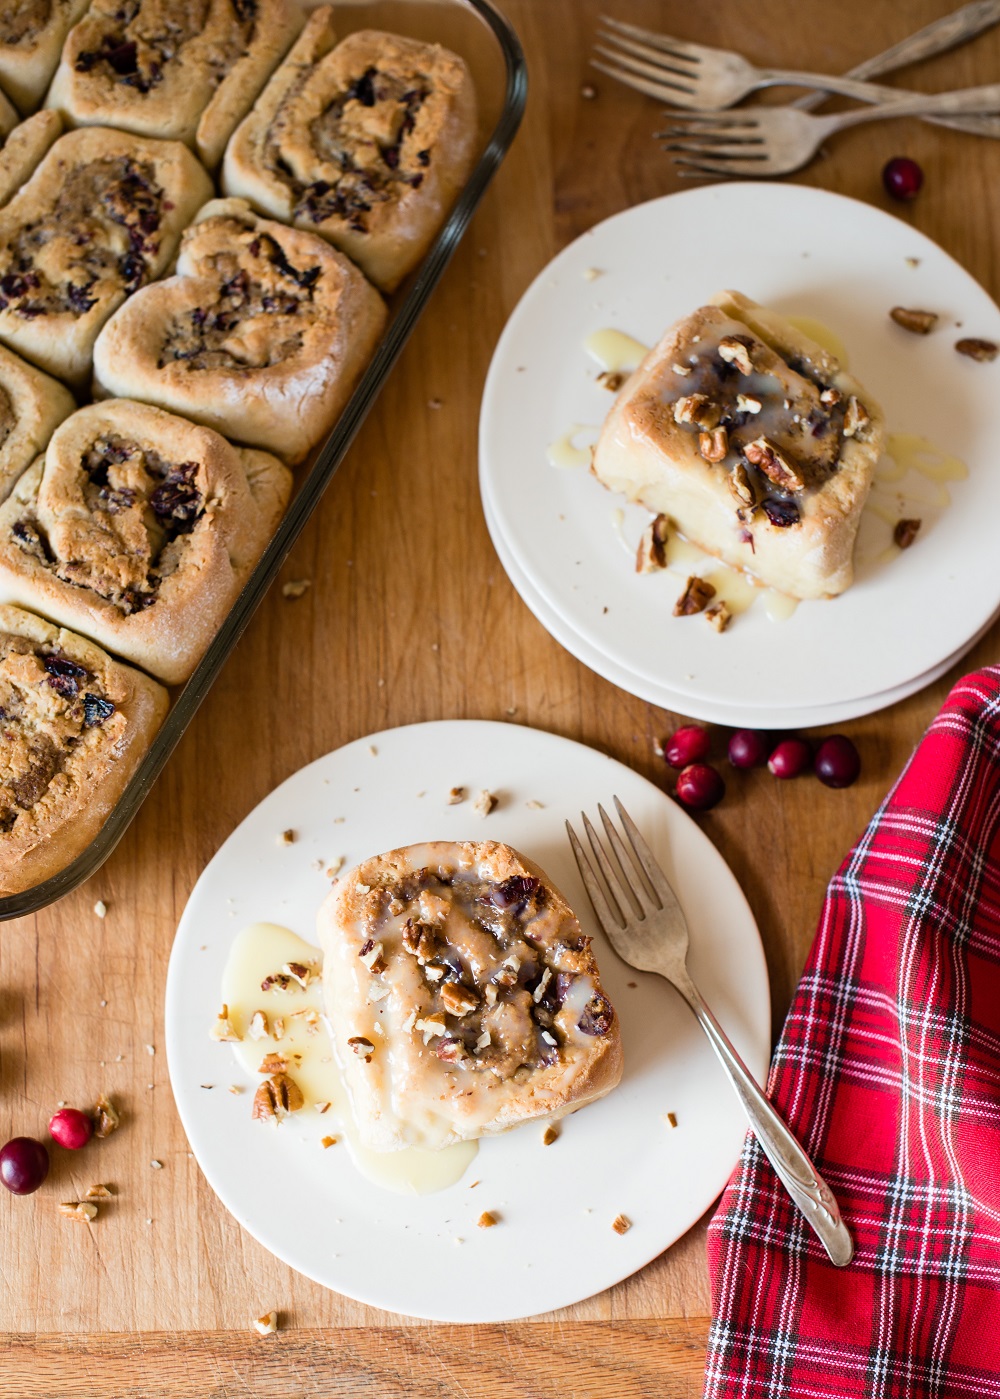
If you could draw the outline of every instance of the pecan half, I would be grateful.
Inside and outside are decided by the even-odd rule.
[[[751,479],[744,464],[738,461],[733,467],[729,476],[729,490],[740,506],[752,509],[756,503],[756,493]]]
[[[895,525],[893,535],[894,544],[901,549],[908,549],[914,541],[922,523],[920,519],[910,518],[901,518]]]
[[[304,1105],[304,1097],[297,1083],[285,1073],[277,1073],[257,1087],[252,1108],[252,1118],[256,1120],[280,1120],[290,1113],[301,1109]]]
[[[956,342],[955,348],[960,354],[978,361],[985,362],[994,360],[1000,352],[1000,347],[994,342],[984,339],[971,337],[973,338],[963,338]]]
[[[716,589],[704,579],[692,576],[687,579],[684,590],[675,604],[673,611],[673,616],[685,616],[692,615],[702,612],[715,595]]]
[[[480,1003],[479,998],[474,991],[457,982],[447,982],[440,989],[440,999],[445,1009],[448,1013],[458,1017],[462,1017],[477,1009]]]
[[[644,530],[638,545],[635,566],[637,572],[643,574],[661,570],[667,567],[666,545],[669,535],[669,520],[664,514],[658,514]]]
[[[792,492],[803,490],[805,482],[796,464],[767,438],[762,436],[747,444],[744,453],[748,461],[755,466],[776,485],[780,488]]]
[[[889,314],[892,320],[904,329],[914,334],[927,335],[937,323],[938,317],[936,313],[918,309],[912,309],[896,306],[890,310]]]
[[[719,357],[725,362],[734,365],[741,374],[747,375],[751,373],[753,369],[752,359],[748,348],[741,339],[731,336],[726,336],[720,340],[718,348]]]
[[[721,410],[718,404],[714,403],[704,393],[693,393],[678,398],[673,405],[674,420],[678,425],[690,424],[705,430],[710,430],[717,426],[721,417]]]
[[[711,431],[702,431],[699,435],[699,452],[703,459],[711,463],[718,463],[724,459],[729,449],[727,428],[720,426]]]

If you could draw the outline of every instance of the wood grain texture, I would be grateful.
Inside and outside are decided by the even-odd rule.
[[[0,929],[0,1136],[41,1133],[58,1100],[87,1105],[104,1089],[126,1109],[121,1132],[79,1154],[55,1152],[51,1182],[33,1198],[0,1198],[0,1396],[358,1396],[698,1396],[709,1300],[703,1223],[637,1276],[603,1295],[534,1324],[466,1329],[405,1322],[323,1290],[268,1256],[220,1207],[191,1157],[171,1099],[162,1049],[163,990],[173,930],[200,869],[238,822],[276,784],[316,756],[382,727],[441,717],[508,718],[585,741],[664,783],[653,745],[677,720],[598,679],[560,649],[522,606],[492,551],[479,506],[475,444],[479,400],[492,349],[519,296],[555,251],[599,219],[678,186],[650,137],[660,114],[655,104],[587,71],[586,58],[601,0],[505,0],[528,54],[531,90],[525,127],[360,437],[282,574],[313,581],[298,602],[273,589],[121,846],[92,882],[53,908]],[[732,782],[726,803],[702,822],[746,891],[765,940],[777,1029],[807,952],[827,881],[882,798],[960,671],[997,658],[996,628],[954,673],[906,702],[845,726],[864,755],[863,780],[843,793],[753,773]],[[799,179],[889,208],[878,174],[890,155],[912,154],[927,173],[919,200],[890,210],[941,243],[996,295],[1000,285],[994,230],[1000,226],[1000,144],[910,122],[887,122],[844,134]],[[618,0],[616,15],[692,38],[741,47],[752,60],[840,71],[948,10],[953,0],[911,0],[892,6],[732,0],[709,6]],[[907,84],[933,90],[990,81],[1000,69],[1000,32],[906,74]],[[97,1180],[112,1182],[119,1194],[90,1229],[58,1217],[55,1205]],[[249,1319],[276,1306],[286,1329],[266,1341],[249,1334]]]

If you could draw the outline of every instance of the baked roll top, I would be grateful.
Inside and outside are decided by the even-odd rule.
[[[0,893],[6,895],[23,890],[58,872],[90,843],[110,813],[160,725],[169,705],[166,690],[142,673],[111,658],[91,642],[20,609],[0,605]]]
[[[495,842],[428,842],[373,857],[341,877],[319,911],[318,928],[324,955],[324,996],[357,1125],[365,1144],[381,1152],[414,1145],[434,1148],[503,1131],[524,1121],[561,1115],[607,1093],[621,1079],[622,1055],[617,1016],[603,989],[590,943],[564,898],[539,868],[508,846]]]
[[[0,86],[13,100],[22,113],[31,112],[40,104],[58,63],[60,54],[69,29],[88,7],[89,0],[6,0],[0,7]]]
[[[832,355],[787,320],[737,292],[728,291],[671,327],[625,384],[605,422],[594,455],[593,471],[601,482],[669,518],[681,534],[711,553],[757,577],[762,583],[801,599],[842,593],[853,580],[853,545],[885,434],[884,416],[875,401]]]
[[[387,312],[380,296],[349,260],[316,236],[256,216],[245,201],[232,199],[209,202],[183,237],[175,276],[143,289],[124,303],[101,332],[93,352],[97,391],[140,399],[180,412],[233,438],[274,452],[290,462],[298,462],[330,429],[383,332]]]
[[[391,291],[424,254],[471,166],[476,127],[475,96],[470,75],[462,59],[442,47],[374,30],[357,31],[335,45],[333,12],[328,5],[314,12],[296,44],[228,146],[222,172],[225,193],[245,196],[262,211],[323,235],[357,262],[380,289]]]
[[[43,110],[5,131],[0,147],[0,206],[7,203],[20,186],[27,181],[51,146],[62,132],[62,120],[57,112]]]
[[[176,142],[149,141],[109,129],[90,128],[68,133],[55,142],[31,178],[0,212],[0,340],[49,372],[78,386],[89,378],[93,342],[102,325],[127,295],[163,271],[175,251],[182,229],[213,191],[207,174],[187,148]]]
[[[45,455],[25,473],[0,511],[0,599],[32,607],[87,634],[171,684],[188,678],[273,532],[288,500],[291,474],[274,457],[234,447],[216,433],[146,405],[112,399],[77,411],[55,431]]]
[[[0,501],[7,497],[19,477],[45,448],[54,429],[77,408],[73,397],[62,384],[0,347]]]
[[[304,19],[296,0],[130,0],[96,0],[69,35],[46,102],[74,125],[107,124],[141,135],[181,140],[194,148],[210,169],[217,165],[229,137],[300,30]]]

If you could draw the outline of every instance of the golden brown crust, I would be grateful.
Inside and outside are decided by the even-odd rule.
[[[61,384],[0,346],[0,501],[6,499],[17,480],[46,446],[55,428],[75,410],[76,404],[72,396]]]
[[[783,318],[736,292],[725,292],[671,328],[624,385],[604,425],[594,456],[593,473],[607,486],[669,518],[679,532],[705,550],[783,592],[802,598],[834,595],[847,589],[853,578],[852,546],[886,430],[880,408],[832,355]],[[864,427],[852,431],[852,404],[863,405]]]
[[[374,30],[356,31],[336,45],[333,10],[327,5],[315,11],[296,44],[230,142],[223,165],[224,192],[242,196],[266,213],[322,235],[355,260],[380,289],[392,290],[421,258],[443,220],[471,165],[476,129],[474,88],[462,58],[438,46]]]
[[[524,1121],[561,1116],[610,1091],[621,1078],[622,1058],[618,1019],[602,988],[590,943],[561,893],[538,866],[505,844],[490,842],[430,842],[374,856],[340,878],[319,912],[319,939],[324,951],[324,995],[359,1130],[366,1144],[379,1151],[410,1145],[441,1146],[506,1130]],[[357,1044],[372,1047],[362,1055],[354,1051]]]
[[[0,893],[5,896],[27,889],[62,870],[97,835],[135,770],[167,712],[168,696],[163,688],[141,672],[111,658],[90,641],[18,608],[0,605],[0,728],[4,741],[0,751]]]
[[[171,684],[186,680],[204,652],[276,527],[290,492],[290,474],[276,459],[260,452],[235,448],[214,432],[147,405],[111,399],[77,411],[55,431],[44,458],[26,472],[0,511],[0,597],[38,610],[89,635]]]
[[[94,352],[95,382],[99,393],[137,398],[183,414],[237,440],[269,450],[292,463],[300,461],[333,425],[382,334],[386,318],[385,304],[356,267],[321,238],[258,217],[242,199],[211,201],[184,235],[177,263],[177,275],[139,291],[122,306],[100,333]]]
[[[12,0],[0,7],[0,84],[24,115],[31,112],[40,104],[54,72],[68,31],[87,8],[90,0]]]
[[[57,112],[42,110],[7,132],[0,154],[0,206],[6,204],[17,190],[28,180],[44,156],[62,132],[62,120]]]
[[[8,284],[0,299],[0,340],[49,372],[77,386],[89,377],[92,344],[102,325],[132,290],[162,273],[173,254],[183,228],[211,192],[211,181],[196,159],[181,143],[148,140],[103,128],[85,128],[58,138],[30,179],[0,212],[0,276]]]
[[[62,112],[70,125],[109,125],[144,136],[181,140],[193,148],[211,170],[221,159],[225,143],[302,27],[304,16],[295,0],[173,0],[169,7],[169,24],[165,24],[163,0],[139,0],[125,11],[119,0],[93,0],[88,11],[69,35],[46,102]]]

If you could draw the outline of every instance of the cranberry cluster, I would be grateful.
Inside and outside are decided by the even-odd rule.
[[[823,784],[833,788],[849,787],[859,776],[862,761],[854,744],[846,735],[836,734],[820,740],[816,748],[800,736],[783,736],[777,739],[762,730],[741,729],[732,733],[728,742],[728,760],[733,769],[748,769],[766,764],[771,774],[782,780],[795,777],[812,769]],[[725,781],[717,768],[704,761],[710,752],[711,740],[707,727],[690,723],[678,729],[663,743],[663,756],[669,767],[679,770],[674,794],[683,806],[693,811],[707,811],[716,806],[726,793]]]
[[[22,1136],[8,1141],[0,1150],[0,1182],[12,1193],[22,1195],[33,1193],[44,1183],[49,1171],[49,1154],[45,1145],[36,1139]],[[86,1145],[93,1134],[93,1123],[88,1115],[75,1108],[62,1108],[54,1114],[49,1123],[49,1130],[52,1140],[67,1149],[79,1149]]]

